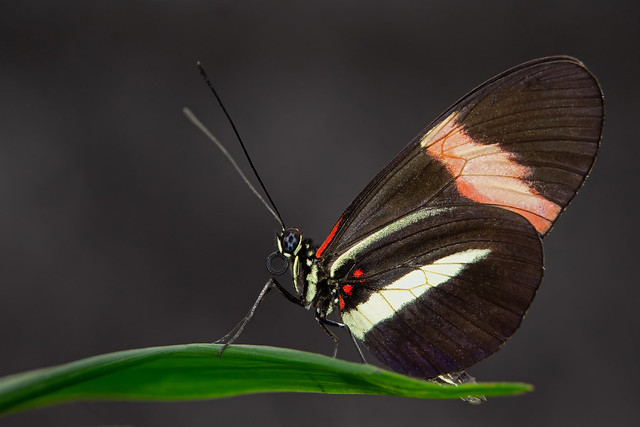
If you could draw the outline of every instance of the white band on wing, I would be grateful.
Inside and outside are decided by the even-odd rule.
[[[368,300],[357,305],[357,307],[342,314],[342,321],[349,326],[351,333],[356,337],[362,340],[365,334],[381,321],[390,318],[404,306],[418,298],[431,288],[439,285],[460,274],[468,265],[479,261],[487,257],[490,252],[490,249],[469,249],[439,259],[430,264],[425,265],[414,270],[370,295]]]

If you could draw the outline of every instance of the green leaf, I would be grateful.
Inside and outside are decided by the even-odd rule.
[[[0,414],[66,402],[84,400],[131,400],[178,401],[214,398],[254,393],[277,392],[306,392],[340,394],[367,394],[439,399],[484,395],[489,396],[509,395],[530,391],[532,386],[520,383],[482,383],[454,386],[437,384],[387,371],[374,366],[343,361],[321,355],[288,349],[259,346],[234,345],[226,349],[221,358],[216,357],[221,345],[209,344],[190,344],[129,350],[97,356],[54,367],[37,370],[0,378]]]

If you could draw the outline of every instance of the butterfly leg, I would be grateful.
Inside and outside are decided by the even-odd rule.
[[[330,320],[323,317],[321,313],[317,311],[316,314],[316,319],[326,334],[331,338],[334,343],[334,349],[332,357],[335,358],[337,354],[339,342],[339,338],[330,330],[329,330],[328,326],[344,328],[346,325],[341,323]]]
[[[362,363],[367,364],[368,364],[364,356],[360,346],[354,335],[352,334],[350,330],[349,329],[349,333],[356,348],[358,352],[361,359]]]
[[[336,358],[338,349],[339,339],[333,332],[328,329],[328,326],[336,327],[341,328],[346,328],[349,332],[355,346],[363,363],[368,364],[359,345],[357,341],[346,324],[334,321],[323,317],[317,311],[316,315],[316,319],[324,330],[334,342],[335,344],[333,355],[332,357]]]
[[[299,305],[304,306],[304,302],[299,298],[292,294],[285,288],[277,282],[274,278],[270,278],[261,291],[252,307],[247,314],[231,331],[221,338],[215,341],[214,343],[225,343],[218,353],[218,357],[221,357],[223,351],[237,339],[243,331],[246,326],[253,317],[256,310],[268,292],[275,288],[279,290],[283,296],[284,296],[289,300]]]

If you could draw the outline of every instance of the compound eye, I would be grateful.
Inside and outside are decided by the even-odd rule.
[[[301,243],[301,234],[299,230],[294,228],[291,228],[284,231],[281,238],[282,252],[285,254],[293,254],[297,250]]]

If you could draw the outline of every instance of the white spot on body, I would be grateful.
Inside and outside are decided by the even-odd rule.
[[[306,277],[307,287],[306,292],[304,298],[306,304],[311,304],[317,293],[317,285],[319,281],[318,272],[319,274],[319,268],[317,264],[313,264],[309,273]]]

